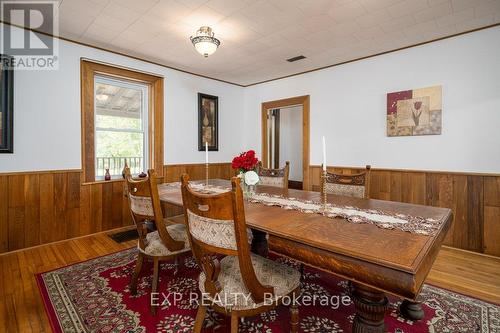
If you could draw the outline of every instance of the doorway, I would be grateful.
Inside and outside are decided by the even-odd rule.
[[[289,188],[293,188],[310,190],[309,175],[309,96],[307,95],[262,103],[262,158],[263,166],[267,168],[280,168],[284,167],[286,161],[290,161],[290,165]]]

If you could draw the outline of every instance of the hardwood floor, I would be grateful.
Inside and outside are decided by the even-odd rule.
[[[495,303],[500,304],[500,257],[484,255],[469,251],[447,247],[443,247],[427,278],[426,282],[437,286],[472,296]]]
[[[135,246],[136,241],[130,241],[120,244],[116,243],[107,236],[110,231],[75,239],[63,241],[0,255],[0,332],[51,332],[50,327],[34,276],[35,273],[42,272],[50,270]],[[426,282],[441,287],[500,304],[500,258],[482,255],[475,253],[451,248],[443,247]]]

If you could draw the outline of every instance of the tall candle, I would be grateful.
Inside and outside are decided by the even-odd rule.
[[[323,136],[322,139],[323,158],[323,171],[326,171],[326,145],[325,136]]]
[[[205,163],[208,164],[208,142],[205,142]]]

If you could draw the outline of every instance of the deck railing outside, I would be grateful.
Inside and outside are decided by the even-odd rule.
[[[143,157],[96,157],[96,177],[104,177],[106,171],[104,170],[109,169],[111,176],[121,176],[124,166],[126,161],[133,175],[140,174],[143,170]]]

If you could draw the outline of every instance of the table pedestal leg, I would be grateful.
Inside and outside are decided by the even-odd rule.
[[[252,238],[251,251],[254,253],[259,255],[263,257],[267,257],[268,255],[268,245],[266,235],[268,235],[264,232],[258,230],[252,229],[253,239]]]
[[[411,321],[416,321],[421,320],[424,316],[424,311],[422,310],[421,303],[407,300],[403,300],[402,304],[400,306],[399,310],[401,315],[406,319],[413,320]]]
[[[354,333],[381,333],[386,332],[384,320],[385,314],[388,307],[388,300],[384,293],[374,289],[355,283],[353,283],[353,299],[356,309],[356,313],[353,324],[352,331]]]

